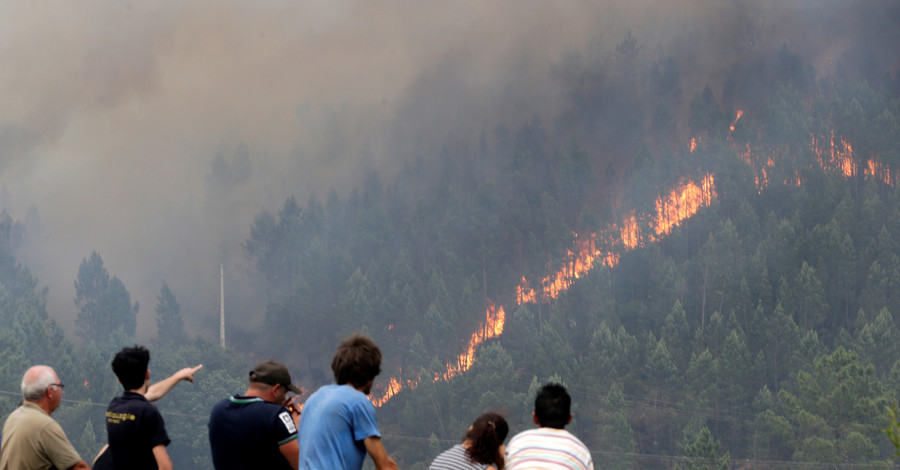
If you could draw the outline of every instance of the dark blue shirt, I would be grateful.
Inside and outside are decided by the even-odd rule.
[[[218,470],[292,469],[279,447],[297,438],[297,431],[288,409],[281,405],[268,402],[258,397],[248,397],[235,395],[217,403],[212,409],[209,422],[209,438],[214,467]]]

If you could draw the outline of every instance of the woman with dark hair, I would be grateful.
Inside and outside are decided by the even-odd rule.
[[[505,466],[504,456],[505,452],[503,442],[507,437],[509,429],[506,420],[498,414],[490,412],[480,415],[469,428],[462,443],[454,446],[440,454],[430,465],[429,470],[503,470]]]

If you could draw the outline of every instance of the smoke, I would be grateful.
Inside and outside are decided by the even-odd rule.
[[[616,44],[631,30],[641,45],[639,60],[649,62],[670,56],[679,60],[683,93],[688,99],[708,84],[719,93],[729,69],[757,48],[784,44],[815,67],[820,77],[841,72],[835,64],[850,63],[852,73],[875,64],[889,73],[897,73],[898,7],[891,0],[848,1],[774,0],[720,2],[715,0],[574,2],[520,1],[475,2],[292,1],[166,0],[147,2],[92,0],[70,2],[11,0],[0,4],[0,103],[0,180],[3,206],[17,219],[28,218],[30,244],[23,249],[23,260],[50,291],[49,313],[70,328],[74,314],[74,281],[79,262],[97,249],[111,274],[119,277],[142,307],[138,319],[142,335],[153,336],[155,299],[163,279],[170,284],[187,316],[217,312],[218,265],[224,262],[234,317],[251,316],[261,305],[243,297],[250,291],[240,248],[255,214],[264,208],[275,212],[290,194],[302,202],[315,193],[321,198],[334,187],[341,194],[357,182],[362,166],[371,165],[388,175],[407,158],[433,155],[450,140],[474,142],[500,124],[514,126],[538,116],[549,122],[567,109],[584,74],[560,72],[574,55],[583,69],[612,67]]]

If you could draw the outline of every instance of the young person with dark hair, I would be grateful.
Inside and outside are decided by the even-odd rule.
[[[429,470],[503,470],[505,466],[503,442],[507,436],[509,429],[506,420],[498,414],[490,412],[480,415],[467,431],[463,441],[440,454],[429,466]]]
[[[511,470],[537,468],[567,470],[593,470],[592,458],[589,450],[579,439],[563,428],[572,421],[570,396],[562,385],[551,383],[543,386],[535,398],[535,407],[532,417],[534,422],[540,428],[523,431],[512,438],[506,448],[507,468]]]
[[[374,380],[381,370],[381,352],[371,339],[363,335],[355,334],[341,342],[332,360],[332,370],[337,383],[319,388],[304,404],[303,416],[300,422],[300,469],[331,469],[360,470],[367,453],[371,456],[377,470],[398,468],[396,464],[385,451],[378,428],[373,403],[366,397],[371,391]]]
[[[113,469],[149,469],[172,470],[172,463],[165,447],[170,443],[162,416],[154,405],[149,402],[145,396],[149,388],[150,374],[148,368],[150,352],[142,346],[125,347],[116,354],[112,362],[112,368],[124,390],[122,395],[113,399],[108,406],[106,414],[106,424],[109,443],[103,464]]]
[[[144,398],[151,403],[160,399],[164,396],[179,382],[184,381],[193,383],[195,374],[203,367],[201,364],[194,367],[187,367],[180,370],[165,379],[150,385],[146,393],[144,393]],[[94,470],[109,470],[113,468],[110,455],[107,444],[102,448],[94,459],[92,466]]]

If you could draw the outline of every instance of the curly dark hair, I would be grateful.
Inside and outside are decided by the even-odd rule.
[[[492,465],[499,470],[503,470],[505,466],[504,455],[500,448],[508,434],[509,428],[505,418],[497,413],[489,412],[481,415],[477,418],[467,432],[465,437],[471,444],[466,450],[466,454],[473,462]]]

